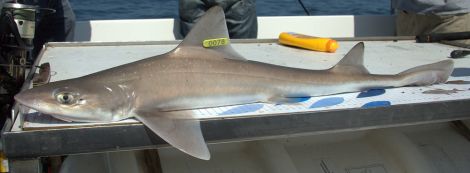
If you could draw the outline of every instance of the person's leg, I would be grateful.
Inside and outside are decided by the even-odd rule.
[[[414,36],[422,34],[437,33],[464,32],[470,32],[470,14],[442,15],[432,15],[434,14],[425,15],[410,13],[399,11],[397,15],[396,22],[396,29],[397,35],[402,36]],[[464,44],[470,44],[470,40],[460,40],[456,41],[452,41],[452,42]]]
[[[230,38],[257,38],[258,27],[257,22],[256,7],[255,0],[237,0],[228,6],[223,8],[225,12]]]
[[[199,19],[199,18],[205,14],[205,12],[208,8],[202,0],[179,0],[179,8],[180,28],[180,32],[183,37],[185,37],[189,32],[193,26]]]
[[[425,15],[417,14],[409,12],[402,11],[398,11],[398,13],[396,19],[396,32],[398,36],[414,36],[427,33],[431,33],[433,29],[434,28],[441,23],[441,21],[438,16],[432,15]]]
[[[209,0],[205,1],[201,0],[179,0],[179,10],[180,22],[181,34],[185,37],[192,27],[205,12],[207,10],[211,7],[216,5],[221,6],[224,10],[225,14],[230,37],[233,38],[257,38],[257,24],[256,7],[255,0]]]
[[[464,13],[466,14],[447,15],[443,15],[439,16],[441,22],[439,25],[435,26],[431,32],[432,33],[442,33],[463,32],[470,32],[470,13]],[[466,46],[470,46],[470,39],[465,39],[467,40],[460,40],[450,41],[450,43],[465,44]]]

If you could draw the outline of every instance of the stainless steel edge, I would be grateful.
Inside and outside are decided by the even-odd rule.
[[[182,40],[171,40],[167,41],[147,41],[125,42],[51,42],[46,45],[46,47],[67,47],[88,46],[109,46],[132,45],[154,45],[175,44],[179,44]],[[410,40],[414,40],[414,36],[385,36],[381,37],[344,37],[332,38],[338,41],[387,41]],[[231,39],[231,43],[277,43],[279,39]]]
[[[268,138],[303,135],[307,134],[328,133],[348,130],[349,131],[398,126],[457,120],[470,118],[470,100],[457,100],[451,101],[417,104],[397,105],[385,107],[362,109],[339,110],[320,112],[312,112],[251,117],[223,119],[213,119],[200,122],[205,139],[210,143],[227,142],[264,139]],[[46,156],[115,151],[154,148],[168,146],[165,142],[140,123],[127,125],[104,126],[89,128],[75,128],[38,131],[8,132],[4,133],[4,152],[8,158],[33,158]]]

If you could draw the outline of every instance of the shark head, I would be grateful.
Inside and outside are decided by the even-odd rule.
[[[106,122],[117,121],[126,118],[130,110],[133,96],[125,93],[125,86],[111,86],[96,82],[89,82],[78,79],[74,79],[70,80],[67,80],[55,82],[23,91],[15,96],[15,100],[22,105],[36,110],[42,113],[49,114],[57,118],[65,121],[88,122]]]

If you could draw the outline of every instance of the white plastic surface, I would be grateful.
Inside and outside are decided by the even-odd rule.
[[[353,37],[376,36],[391,36],[395,34],[395,21],[394,16],[357,16],[345,15],[343,16],[289,16],[267,17],[258,17],[258,38],[277,38],[280,32],[296,32],[313,36],[330,37]],[[134,19],[132,20],[109,20],[81,21],[76,23],[75,41],[110,42],[141,41],[156,41],[182,39],[179,33],[179,24],[178,20],[170,19]]]
[[[465,70],[470,64],[470,59],[460,59],[455,61],[455,66],[465,73],[457,77],[450,77],[450,81],[463,80],[463,84],[446,84],[418,87],[407,87],[375,90],[371,92],[339,94],[335,95],[307,98],[296,104],[281,105],[260,103],[256,104],[221,107],[195,110],[190,111],[200,119],[260,115],[267,114],[333,110],[337,109],[366,108],[370,107],[420,103],[470,98],[470,70]],[[51,77],[51,81],[55,81],[78,77],[134,61],[164,53],[173,49],[176,45],[119,45],[114,46],[90,46],[68,47],[48,47],[39,63],[49,62],[54,75]],[[393,42],[389,41],[370,41],[365,43],[365,65],[372,74],[395,74],[410,68],[443,60],[447,58],[454,47],[438,44],[419,44],[408,41]],[[320,70],[329,68],[337,63],[357,42],[339,42],[340,47],[336,53],[327,53],[317,52],[283,46],[276,43],[247,43],[233,44],[234,48],[243,56],[251,60],[291,67]],[[425,94],[427,92],[438,89],[449,91],[455,90],[455,93]]]

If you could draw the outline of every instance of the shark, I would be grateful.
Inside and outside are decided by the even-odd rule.
[[[209,9],[177,47],[166,53],[115,67],[77,78],[53,82],[20,92],[15,96],[15,100],[20,104],[65,121],[86,122],[107,122],[118,121],[132,117],[141,122],[153,132],[174,147],[194,157],[205,160],[210,160],[210,153],[200,128],[200,120],[182,110],[264,102],[273,103],[291,103],[292,98],[318,96],[361,91],[373,88],[396,87],[419,85],[428,85],[446,82],[453,69],[453,60],[446,60],[413,68],[394,75],[372,74],[364,67],[364,43],[358,43],[334,66],[325,70],[314,70],[294,68],[247,60],[235,51],[231,46],[223,10],[220,6]],[[204,41],[216,39],[223,43],[205,47]]]

